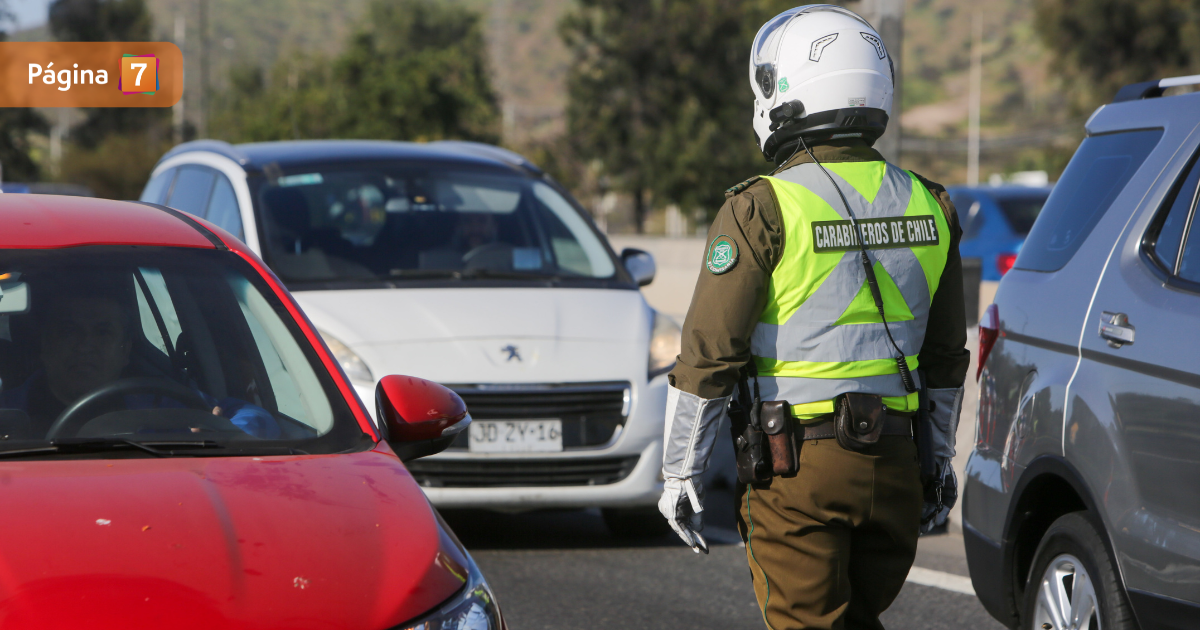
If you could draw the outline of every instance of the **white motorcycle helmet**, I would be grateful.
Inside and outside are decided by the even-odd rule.
[[[867,21],[853,12],[835,5],[807,5],[783,12],[763,25],[754,39],[748,75],[756,98],[753,127],[764,156],[774,162],[784,145],[802,135],[806,141],[815,140],[860,137],[872,144],[884,132],[890,114],[894,89],[894,67],[881,37]]]

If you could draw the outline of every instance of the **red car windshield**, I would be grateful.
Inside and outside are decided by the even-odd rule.
[[[248,264],[230,252],[148,247],[82,247],[57,250],[0,250],[0,457],[24,450],[36,455],[175,454],[214,456],[254,453],[324,453],[350,450],[370,444],[331,377],[279,299]]]

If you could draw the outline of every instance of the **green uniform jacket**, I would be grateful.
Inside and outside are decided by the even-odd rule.
[[[740,255],[734,267],[721,275],[713,274],[703,266],[683,328],[681,355],[668,380],[674,387],[707,400],[731,395],[742,368],[750,360],[750,338],[765,307],[770,279],[784,247],[785,236],[773,189],[766,180],[751,180],[749,185],[732,188],[709,231],[709,242],[723,234],[735,240]],[[959,388],[964,384],[970,356],[966,346],[966,328],[961,261],[958,249],[961,230],[956,212],[944,187],[917,176],[943,207],[952,233],[947,261],[931,304],[925,339],[918,358],[930,389]],[[883,161],[883,156],[860,140],[835,141],[811,148],[820,162]],[[781,170],[812,161],[806,152],[800,151]]]

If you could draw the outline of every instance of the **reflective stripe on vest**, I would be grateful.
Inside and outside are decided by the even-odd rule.
[[[784,251],[771,277],[767,304],[751,339],[763,400],[786,400],[795,405],[829,400],[844,392],[862,392],[907,399],[894,358],[895,354],[868,289],[856,241],[838,193],[816,164],[801,164],[767,179],[775,191],[785,234]],[[924,339],[930,305],[947,259],[950,237],[946,216],[930,192],[910,173],[885,162],[826,163],[861,226],[880,287],[890,331],[915,373],[918,353]]]

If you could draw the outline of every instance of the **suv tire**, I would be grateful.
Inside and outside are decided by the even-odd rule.
[[[1064,515],[1053,522],[1039,543],[1026,584],[1021,629],[1026,630],[1043,630],[1048,626],[1054,630],[1138,630],[1115,567],[1101,536],[1101,530],[1086,512],[1075,512]]]
[[[604,521],[613,537],[627,539],[642,539],[659,537],[671,532],[670,525],[655,506],[644,508],[605,508],[601,510]]]

